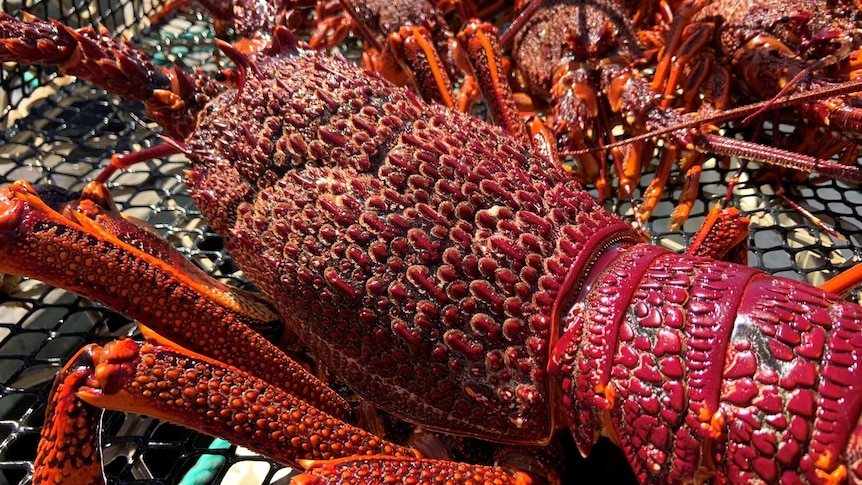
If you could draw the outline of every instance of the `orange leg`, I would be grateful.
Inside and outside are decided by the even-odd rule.
[[[298,464],[311,470],[296,483],[369,483],[386,483],[391,476],[412,483],[439,479],[452,484],[492,483],[521,485],[534,482],[527,474],[502,468],[420,458],[415,450],[392,443],[325,413],[300,399],[249,374],[167,342],[144,328],[148,341],[140,343],[127,339],[110,343],[103,347],[93,344],[82,349],[63,370],[52,394],[35,468],[34,484],[103,484],[97,443],[99,408],[141,413],[186,426],[203,433],[222,437],[286,464]]]
[[[99,436],[96,431],[103,411],[77,398],[74,392],[90,378],[90,372],[80,365],[83,359],[83,350],[69,361],[56,379],[52,389],[34,465],[33,485],[105,485],[102,469]]]
[[[862,262],[837,275],[821,285],[819,287],[825,291],[843,295],[862,283]]]
[[[686,67],[697,53],[701,51],[708,42],[712,39],[714,31],[714,24],[708,23],[699,23],[687,26],[683,34],[685,40],[676,52],[665,52],[665,58],[670,57],[673,59],[673,67],[669,70],[668,78],[664,87],[664,94],[661,105],[665,107],[670,107],[675,96],[674,94],[680,82]],[[660,80],[657,76],[654,82]]]
[[[287,358],[281,350],[248,326],[249,317],[276,318],[269,307],[258,299],[250,299],[227,288],[201,272],[187,274],[179,267],[144,252],[107,231],[81,213],[71,212],[68,219],[47,206],[27,182],[17,182],[0,193],[0,250],[5,255],[0,261],[0,272],[28,276],[56,286],[61,286],[82,296],[98,301],[119,312],[150,325],[173,340],[225,362],[247,370],[308,398],[315,405],[341,417],[350,415],[350,407],[346,402],[297,363]],[[256,348],[255,355],[237,349]],[[262,329],[271,324],[254,324]],[[140,235],[145,241],[153,238]]]
[[[670,145],[663,150],[657,170],[653,179],[644,191],[643,198],[643,203],[636,209],[639,219],[645,221],[649,219],[658,202],[665,187],[672,167],[679,153],[679,148],[674,145]]]
[[[710,211],[706,219],[690,244],[686,255],[706,257],[743,264],[747,264],[747,244],[749,221],[747,217],[742,217],[736,208],[723,208],[721,203],[717,203]]]
[[[182,424],[203,433],[220,436],[284,463],[295,463],[299,459],[323,460],[359,454],[382,454],[409,457],[417,456],[412,450],[390,443],[323,412],[300,399],[256,377],[180,347],[151,341],[140,343],[128,339],[110,343],[103,347],[93,344],[81,350],[61,373],[52,396],[35,467],[34,483],[100,483],[101,471],[96,443],[98,408],[143,413],[164,420]],[[142,328],[151,340],[158,336]],[[54,481],[64,476],[67,482]]]
[[[434,40],[430,31],[424,27],[410,26],[404,26],[396,33],[390,34],[388,40],[389,48],[406,71],[412,73],[415,84],[414,88],[427,100],[439,103],[450,108],[455,108],[452,83],[443,60],[435,47]]]
[[[661,91],[668,76],[673,57],[678,50],[684,36],[683,31],[697,12],[703,8],[706,4],[706,0],[692,0],[687,2],[677,10],[675,20],[668,35],[668,39],[666,43],[659,63],[655,71],[652,85],[652,89],[657,92]]]
[[[642,173],[644,160],[650,160],[653,155],[655,147],[655,142],[651,141],[632,143],[634,144],[628,146],[615,148],[612,150],[620,150],[619,156],[622,161],[619,179],[619,186],[618,197],[631,198],[635,188],[640,180]]]
[[[699,192],[699,182],[705,157],[703,153],[695,152],[691,152],[690,155],[684,158],[685,165],[680,167],[685,173],[684,184],[676,206],[670,217],[670,230],[678,230],[688,218],[693,204]]]
[[[490,115],[493,122],[511,134],[526,142],[532,141],[517,109],[505,69],[497,28],[487,22],[471,21],[459,33],[457,37],[459,45],[463,53],[469,60],[469,65],[488,106]]]

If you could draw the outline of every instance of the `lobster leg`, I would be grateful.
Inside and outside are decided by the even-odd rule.
[[[487,104],[491,120],[510,134],[528,143],[540,154],[553,163],[558,160],[557,143],[554,133],[536,117],[524,122],[517,106],[507,75],[497,28],[488,22],[471,21],[457,34],[457,39],[464,63],[472,73],[471,80],[475,80],[476,84]],[[588,153],[579,160],[580,169],[576,175],[585,180],[595,180],[599,175],[601,162]],[[579,95],[583,96],[581,106],[585,107],[592,118],[596,117],[595,93],[585,88]],[[571,126],[578,133],[572,143],[579,143],[583,135],[583,127],[576,123]],[[605,191],[600,191],[600,198]]]
[[[103,485],[105,482],[102,469],[99,435],[96,431],[103,411],[86,403],[74,396],[74,390],[86,383],[89,373],[79,365],[85,354],[81,351],[77,356],[69,360],[54,382],[37,451],[37,456],[34,465],[33,485],[59,484],[74,485]]]
[[[331,0],[313,3],[309,5],[302,5],[303,1],[294,1],[288,6],[284,24],[296,33],[301,27],[302,22],[296,22],[298,25],[293,26],[290,17],[299,16],[297,7],[314,7],[316,20],[316,24],[309,36],[309,44],[315,49],[330,49],[338,45],[346,39],[353,26],[351,18],[347,13],[342,11],[340,3],[336,0]]]
[[[341,0],[341,4],[352,19],[354,30],[371,48],[364,51],[365,67],[378,72],[391,82],[401,85],[409,84],[427,101],[432,101],[451,108],[459,106],[454,94],[451,76],[456,72],[449,55],[454,46],[442,12],[430,1],[408,2],[398,2],[394,5],[387,5],[385,1],[369,2],[356,2],[352,0]]]
[[[686,255],[704,257],[746,265],[747,263],[749,218],[742,216],[736,208],[730,207],[724,207],[722,203],[717,203],[711,210],[690,244]]]
[[[671,53],[677,53],[680,49],[684,30],[696,13],[700,11],[706,3],[704,0],[692,0],[683,4],[675,13],[675,19],[667,38],[663,53],[655,72],[652,84],[652,89],[657,92],[660,91],[667,79],[674,57]]]
[[[325,413],[302,400],[247,373],[179,347],[154,341],[157,336],[145,330],[150,340],[143,343],[127,340],[113,342],[103,347],[93,344],[81,350],[61,373],[54,390],[36,464],[34,483],[56,483],[55,478],[66,476],[69,483],[96,483],[101,474],[95,434],[99,408],[145,413],[160,419],[182,424],[204,433],[221,436],[258,452],[265,453],[282,463],[294,463],[299,459],[328,459],[353,455],[378,454],[416,458],[416,453],[410,449],[388,442]],[[81,471],[71,472],[71,468],[86,463],[90,465]],[[66,411],[73,409],[77,412],[67,418]]]
[[[450,108],[455,108],[456,104],[453,95],[453,86],[446,67],[434,44],[434,40],[430,32],[424,26],[403,26],[387,38],[388,48],[403,67],[404,71],[411,73],[414,87],[426,100],[439,103]]]
[[[704,46],[713,36],[714,25],[707,23],[689,25],[691,32],[685,32],[686,40],[677,52],[666,52],[663,59],[668,58],[673,59],[673,67],[670,71],[669,78],[666,82],[661,105],[664,107],[670,107],[677,87],[683,74],[685,66],[690,63],[695,54],[705,47]],[[655,89],[655,82],[662,80],[657,77],[653,81],[653,86]]]
[[[844,271],[821,285],[820,284],[821,289],[838,294],[845,294],[853,288],[862,284],[862,264],[857,264],[849,269]]]
[[[504,63],[497,28],[487,22],[471,21],[459,32],[457,39],[460,47],[469,61],[473,74],[489,108],[490,116],[493,122],[509,133],[525,142],[531,142],[530,137],[527,133],[527,129],[515,105],[507,74],[504,70]]]
[[[294,396],[256,377],[165,341],[146,328],[141,328],[149,341],[140,343],[127,339],[110,343],[103,347],[92,344],[79,351],[68,363],[55,383],[35,464],[34,485],[51,484],[57,485],[104,484],[100,464],[97,426],[102,409],[145,413],[159,419],[180,424],[204,433],[220,436],[286,464],[298,464],[311,470],[291,482],[303,485],[318,483],[356,483],[356,479],[384,481],[389,477],[418,481],[443,480],[454,485],[480,482],[516,485],[535,483],[526,473],[495,467],[420,458],[416,451],[387,441],[325,413]]]
[[[83,221],[78,214],[95,222],[98,226],[92,226],[85,222],[81,222],[82,227],[91,229],[94,235],[102,231],[102,238],[110,240],[113,236],[145,253],[163,261],[183,274],[192,283],[199,282],[215,295],[209,299],[203,298],[199,300],[225,304],[225,313],[234,313],[238,321],[275,342],[279,342],[285,330],[275,310],[257,294],[231,287],[211,278],[181,254],[152,228],[144,222],[124,217],[116,208],[108,188],[102,182],[88,182],[77,199],[70,192],[68,201],[59,206],[59,213],[65,213],[70,221]],[[38,191],[28,184],[18,182],[6,189],[11,194],[20,195],[22,200],[26,200],[34,211],[47,211],[46,207],[30,197],[36,195],[45,199],[51,197],[64,197],[66,192],[55,186],[41,186]],[[206,312],[200,312],[199,318],[203,318]]]
[[[200,271],[184,274],[190,265],[171,263],[178,255],[162,250],[161,253],[172,255],[167,262],[152,256],[123,241],[80,214],[72,213],[72,219],[66,218],[47,206],[26,182],[18,182],[0,192],[0,244],[5,256],[0,263],[0,272],[34,277],[49,284],[62,286],[85,297],[95,299],[128,316],[146,322],[171,339],[254,373],[305,397],[319,407],[341,417],[350,415],[350,408],[340,397],[259,334],[249,329],[247,316],[265,315],[275,318],[268,306],[260,301],[228,289]],[[158,249],[153,237],[138,233],[137,239],[145,241],[149,249]],[[258,348],[262,354],[254,356],[235,351],[239,348]],[[272,321],[254,325],[259,328],[271,328]],[[123,225],[123,232],[130,233],[135,229]]]

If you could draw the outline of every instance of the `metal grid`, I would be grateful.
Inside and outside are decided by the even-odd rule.
[[[0,125],[6,129],[0,136],[0,186],[15,180],[56,185],[75,190],[94,177],[113,153],[136,150],[159,142],[156,125],[143,123],[143,105],[115,98],[84,83],[56,77],[51,69],[25,69],[5,65],[0,80],[5,97]],[[123,335],[134,335],[135,328],[127,319],[65,292],[34,281],[18,281],[7,277],[5,290],[0,293],[0,484],[26,483],[30,476],[48,392],[58,369],[77,349],[89,342],[105,343]],[[215,483],[277,483],[287,474],[283,467],[261,457],[236,455],[234,449],[206,451],[212,439],[173,425],[158,422],[150,418],[111,412],[103,420],[106,472],[111,483],[178,483],[203,453],[225,457],[225,463],[216,469]],[[220,237],[208,230],[182,184],[183,158],[177,157],[134,167],[110,182],[115,200],[124,212],[149,222],[202,268],[237,286],[247,285],[223,248]],[[145,31],[132,40],[157,63],[176,63],[186,68],[201,66],[213,70],[213,31],[208,21],[191,14]],[[74,26],[101,22],[111,29],[132,34],[143,26],[139,22],[156,12],[156,7],[136,0],[123,3],[120,9],[97,3],[65,5],[47,1],[28,6],[27,10],[41,17],[52,17]],[[99,12],[103,15],[81,15],[81,11]]]
[[[53,82],[52,70],[23,70],[8,65],[0,74],[4,102],[0,125],[7,128],[0,137],[0,185],[16,179],[80,189],[115,152],[134,150],[158,142],[154,126],[141,124],[142,106],[115,98],[80,82]],[[30,474],[48,389],[61,363],[86,342],[103,343],[119,335],[132,335],[135,329],[126,319],[70,294],[33,281],[12,281],[0,295],[0,484],[25,483]],[[857,187],[833,181],[807,187],[789,187],[790,196],[837,229],[848,241],[837,240],[818,229],[792,209],[777,204],[770,186],[748,181],[736,191],[735,202],[752,220],[750,263],[769,272],[818,283],[862,258],[862,196]],[[242,287],[245,283],[222,246],[220,237],[208,230],[182,185],[183,158],[177,157],[134,167],[110,182],[116,201],[126,213],[148,221],[197,264],[213,274]],[[104,422],[107,474],[114,483],[177,483],[205,449],[210,440],[179,427],[121,413],[109,413]],[[139,35],[133,41],[157,60],[190,66],[205,65],[212,69],[212,31],[207,21],[189,13]],[[711,168],[702,175],[702,193],[682,231],[668,232],[668,218],[680,189],[681,182],[675,179],[656,209],[648,227],[657,243],[676,249],[683,248],[714,201],[724,196],[731,171]],[[98,2],[63,4],[38,0],[26,8],[40,17],[52,16],[72,25],[101,21],[113,30],[133,29],[155,9],[136,0],[125,2],[120,10]],[[218,470],[215,483],[239,483],[236,465],[253,463],[263,477],[251,483],[278,483],[284,476],[282,468],[260,457],[237,457],[231,450],[211,452],[228,459]],[[607,208],[628,214],[630,204],[609,200]],[[609,483],[606,464],[596,483]],[[20,6],[6,3],[4,7],[13,15]]]

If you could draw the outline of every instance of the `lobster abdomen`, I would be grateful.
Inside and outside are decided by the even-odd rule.
[[[640,245],[620,250],[606,267],[595,271],[565,318],[565,330],[552,359],[552,372],[561,377],[571,429],[581,450],[587,453],[602,427],[621,445],[640,480],[646,483],[677,483],[716,476],[717,482],[828,483],[859,477],[856,422],[862,408],[862,333],[862,308],[802,282],[769,276],[752,268],[707,259],[678,255],[656,247]]]

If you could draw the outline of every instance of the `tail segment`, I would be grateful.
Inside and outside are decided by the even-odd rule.
[[[658,248],[643,245],[630,248],[604,270],[600,270],[565,318],[566,328],[554,352],[551,372],[561,379],[571,429],[582,452],[587,452],[602,431],[621,445],[641,482],[676,483],[715,478],[718,483],[839,483],[859,480],[859,418],[862,407],[862,371],[856,363],[862,358],[862,308],[835,295],[797,281],[772,277],[748,267],[665,252]]]

